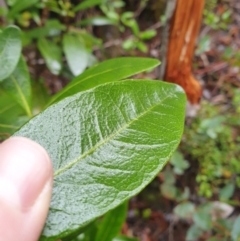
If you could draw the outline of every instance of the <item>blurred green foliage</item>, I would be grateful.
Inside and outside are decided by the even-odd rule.
[[[218,2],[217,0],[210,0],[206,1],[204,10],[203,15],[203,20],[205,25],[210,27],[215,30],[222,29],[227,29],[228,27],[228,25],[231,21],[231,17],[232,13],[231,9],[229,9],[228,5],[224,3],[222,3],[222,7],[221,11],[215,12],[217,11],[214,11],[218,5],[217,6]]]
[[[239,49],[235,49],[232,47],[229,46],[225,48],[222,56],[222,59],[230,64],[231,66],[236,67],[240,67],[240,53]]]
[[[160,187],[161,193],[165,198],[173,200],[180,204],[175,207],[174,212],[179,219],[188,220],[191,224],[186,236],[186,240],[198,240],[206,234],[209,240],[215,240],[221,241],[228,240],[238,241],[240,237],[239,229],[235,229],[238,224],[240,216],[236,216],[233,218],[227,218],[233,211],[235,206],[239,206],[239,200],[234,197],[240,187],[240,164],[239,160],[240,150],[240,123],[239,119],[240,111],[240,93],[239,89],[233,89],[232,96],[231,105],[215,105],[206,101],[202,101],[200,110],[196,118],[192,119],[190,123],[186,125],[181,144],[178,151],[171,159],[170,164],[165,168],[163,182]],[[178,177],[182,175],[189,175],[191,180],[184,182],[184,179],[179,179],[183,182],[180,186]]]
[[[70,71],[73,76],[82,73],[86,68],[91,66],[97,62],[96,57],[92,54],[94,47],[103,48],[102,40],[95,37],[93,33],[88,29],[96,26],[103,26],[105,25],[118,27],[119,31],[124,32],[127,27],[132,33],[122,43],[122,47],[127,51],[137,49],[143,52],[148,52],[148,47],[144,42],[156,36],[156,29],[148,29],[140,32],[140,28],[136,19],[135,12],[124,11],[125,2],[122,0],[85,0],[75,5],[72,1],[66,0],[52,0],[30,1],[26,0],[22,1],[7,0],[7,7],[1,7],[0,12],[0,16],[3,27],[11,24],[15,24],[22,28],[23,32],[22,37],[23,46],[28,46],[37,43],[37,47],[45,61],[50,71],[55,75],[60,75],[65,70],[64,65],[65,65],[64,56],[66,56],[66,60]],[[69,61],[76,56],[75,51],[79,51],[79,46],[81,46],[80,51],[85,54],[80,58],[84,63],[80,71],[74,65],[74,61]],[[148,0],[142,0],[138,3],[141,10],[146,7]],[[64,51],[60,51],[63,45]],[[94,7],[97,11],[92,11]]]
[[[240,94],[237,89],[233,97],[232,106],[226,110],[222,111],[220,107],[214,106],[210,103],[202,102],[202,107],[196,119],[191,124],[185,128],[185,133],[183,138],[183,142],[181,146],[181,151],[188,154],[193,161],[197,161],[199,166],[199,171],[196,177],[196,181],[199,183],[199,187],[198,191],[199,195],[208,197],[209,198],[214,195],[218,195],[222,187],[231,183],[240,187],[240,180],[239,176],[240,172],[240,163],[238,159],[240,151],[239,123],[238,117],[239,115]]]

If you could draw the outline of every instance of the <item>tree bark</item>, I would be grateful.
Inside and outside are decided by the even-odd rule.
[[[195,104],[199,103],[202,93],[202,89],[200,83],[196,80],[192,74],[192,61],[194,53],[195,48],[195,44],[199,31],[201,23],[202,15],[204,4],[204,0],[177,0],[175,9],[170,21],[170,30],[168,34],[168,39],[166,48],[165,61],[164,71],[161,71],[164,80],[175,83],[183,87],[191,104]]]

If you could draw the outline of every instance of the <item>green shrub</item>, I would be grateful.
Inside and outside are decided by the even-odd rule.
[[[0,86],[1,90],[0,103],[4,102],[6,106],[0,112],[0,128],[5,129],[17,129],[24,123],[20,121],[23,116],[30,120],[13,135],[27,137],[41,144],[48,152],[53,163],[54,171],[54,182],[53,193],[47,221],[40,240],[78,240],[87,236],[88,225],[101,216],[106,214],[99,226],[94,240],[115,240],[121,240],[121,237],[116,237],[126,216],[126,201],[139,192],[154,178],[163,167],[179,144],[182,134],[185,115],[185,95],[182,89],[175,85],[159,81],[126,79],[129,76],[159,65],[159,61],[154,59],[140,58],[119,58],[106,61],[90,68],[70,82],[67,86],[47,103],[48,107],[33,118],[32,97],[31,84],[25,61],[21,55],[20,30],[12,25],[3,30],[0,37],[0,62],[3,66],[0,70]],[[20,112],[13,112],[12,106]],[[119,211],[123,216],[118,216]]]

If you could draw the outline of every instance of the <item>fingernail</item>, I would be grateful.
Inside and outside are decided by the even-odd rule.
[[[31,140],[23,137],[12,137],[0,145],[0,182],[2,182],[2,185],[0,185],[0,195],[4,195],[4,198],[7,199],[15,205],[20,205],[21,208],[26,209],[31,207],[37,199],[41,193],[47,182],[51,179],[52,175],[52,165],[49,157],[47,153],[42,146]]]

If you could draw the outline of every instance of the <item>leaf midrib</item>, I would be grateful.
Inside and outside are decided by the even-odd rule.
[[[127,123],[126,123],[120,128],[116,131],[110,135],[105,139],[101,141],[84,153],[78,158],[69,163],[63,167],[59,169],[54,173],[54,177],[57,176],[63,172],[67,170],[79,162],[88,155],[92,153],[101,146],[103,145],[114,138],[116,136],[119,134],[133,123],[138,120],[156,107],[162,104],[165,100],[169,98],[171,96],[167,96],[167,97],[161,100],[156,104],[152,106],[146,110],[138,116]]]

